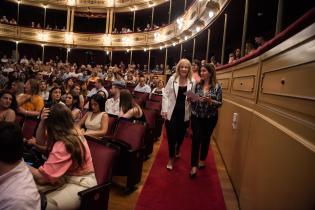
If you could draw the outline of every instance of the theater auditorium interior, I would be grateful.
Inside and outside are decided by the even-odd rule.
[[[290,1],[286,0],[0,0],[0,210],[84,209],[89,210],[298,210],[315,210],[315,0]]]

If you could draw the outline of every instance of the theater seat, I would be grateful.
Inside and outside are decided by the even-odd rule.
[[[144,141],[145,147],[144,154],[144,158],[147,159],[148,159],[149,155],[153,152],[153,148],[155,137],[155,133],[157,118],[158,114],[156,110],[142,109],[143,113],[145,116],[147,125],[146,127],[146,131]]]
[[[33,118],[26,117],[23,124],[22,129],[23,136],[25,139],[29,139],[33,137],[34,136],[35,136],[38,123],[38,120]]]
[[[146,103],[145,108],[158,111],[159,112],[161,112],[162,106],[162,104],[158,102],[152,101],[146,101]]]
[[[15,122],[22,128],[23,127],[24,119],[25,119],[24,115],[18,114],[16,114],[16,117]]]
[[[87,141],[91,152],[97,182],[97,186],[85,190],[78,193],[81,199],[81,204],[80,209],[84,210],[91,209],[98,209],[107,210],[108,206],[110,181],[111,181],[113,165],[115,160],[119,154],[119,148],[114,145],[106,143],[88,136],[86,136]]]
[[[149,93],[145,93],[136,91],[134,91],[133,95],[135,99],[135,100],[138,104],[139,106],[144,107],[146,102],[149,98]]]
[[[150,100],[156,102],[162,103],[162,95],[154,94],[153,93],[150,97]]]
[[[136,189],[135,185],[140,182],[142,173],[143,162],[143,158],[144,138],[146,126],[142,124],[134,123],[124,120],[119,120],[116,131],[114,137],[110,141],[120,147],[120,155],[117,162],[115,163],[114,170],[114,175],[119,176],[127,176],[126,192],[132,192]]]
[[[114,136],[118,121],[118,116],[109,114],[107,115],[109,116],[108,129],[105,137],[109,138]]]
[[[164,121],[162,117],[160,116],[162,115],[158,115],[156,122],[155,130],[154,134],[155,132],[155,139],[158,140],[158,139],[161,135],[163,125]],[[146,109],[158,111],[156,112],[160,113],[162,108],[162,104],[158,102],[151,101],[147,101],[146,104]]]

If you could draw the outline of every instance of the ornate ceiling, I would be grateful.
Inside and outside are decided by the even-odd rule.
[[[205,0],[199,0],[194,2],[192,6],[181,16],[177,20],[166,26],[156,30],[138,33],[120,34],[92,34],[46,30],[5,24],[0,24],[0,37],[3,39],[21,42],[27,42],[45,45],[60,46],[71,48],[78,48],[93,49],[109,51],[138,50],[161,49],[167,47],[171,47],[188,40],[194,37],[207,27],[208,25],[212,24],[217,17],[221,14],[222,10],[226,7],[230,0],[209,1]]]
[[[82,11],[80,12],[86,11],[86,8],[89,8],[91,12],[103,12],[110,8],[114,8],[115,12],[124,12],[144,9],[159,5],[170,1],[168,0],[20,0],[19,2],[22,4],[26,4],[34,6],[38,6],[41,7],[45,5],[48,8],[52,8],[56,9],[65,10],[69,7],[75,7],[77,11]],[[18,3],[18,0],[9,0],[17,3]]]

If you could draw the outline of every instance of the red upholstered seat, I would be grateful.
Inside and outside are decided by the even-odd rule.
[[[162,95],[154,94],[153,94],[150,96],[150,100],[153,101],[157,102],[162,103]]]
[[[91,152],[95,173],[96,178],[98,185],[78,193],[81,199],[81,203],[80,210],[99,209],[106,210],[108,209],[109,191],[110,182],[112,174],[113,166],[115,160],[119,154],[119,149],[107,143],[107,144],[99,140],[97,140],[87,136],[86,138]]]
[[[143,145],[143,141],[145,132],[145,126],[141,124],[135,124],[131,122],[124,120],[122,120],[118,122],[118,124],[117,129],[114,137],[115,141],[118,141],[129,146],[131,149],[135,151],[141,149]]]
[[[160,112],[162,108],[162,104],[158,102],[151,101],[147,101],[146,104],[145,108],[146,107],[148,109],[155,110],[159,112]]]
[[[90,149],[94,167],[96,179],[98,184],[104,184],[109,181],[111,180],[112,170],[115,158],[118,156],[119,152],[118,150],[111,147],[107,146],[100,141],[96,140],[91,137],[86,136],[87,141]]]
[[[144,106],[146,101],[147,101],[149,97],[149,93],[137,92],[136,90],[133,94],[136,102],[142,107]]]
[[[106,136],[109,137],[113,137],[115,133],[116,128],[117,126],[118,118],[117,116],[111,115],[109,114],[108,130],[107,131]]]
[[[36,119],[32,119],[26,118],[24,121],[22,128],[23,137],[27,139],[29,139],[33,137],[34,135],[35,137],[36,128],[37,130],[38,120]]]
[[[143,109],[143,114],[145,115],[147,126],[146,132],[144,140],[145,148],[144,154],[145,158],[149,158],[147,157],[153,152],[153,148],[155,137],[155,132],[157,120],[158,113],[155,110]]]
[[[15,122],[20,125],[21,129],[23,126],[23,125],[25,117],[23,115],[17,114],[16,117]]]
[[[127,83],[126,89],[128,89],[132,94],[134,91],[135,85],[133,84],[129,84]]]

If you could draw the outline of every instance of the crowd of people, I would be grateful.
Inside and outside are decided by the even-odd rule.
[[[13,18],[12,18],[9,20],[6,16],[2,16],[0,20],[0,23],[10,24],[15,25],[17,24],[17,21]]]
[[[90,136],[96,139],[102,138],[108,132],[109,115],[114,115],[134,122],[145,123],[146,120],[141,106],[135,100],[131,92],[127,89],[128,85],[132,85],[134,91],[163,95],[161,115],[165,120],[169,149],[169,161],[167,165],[168,170],[173,170],[175,159],[180,158],[180,148],[191,119],[192,133],[191,169],[190,177],[194,178],[197,173],[197,167],[204,168],[212,132],[216,124],[218,116],[218,110],[222,101],[221,85],[216,81],[214,65],[195,60],[191,63],[186,59],[180,59],[164,88],[164,80],[153,74],[146,75],[136,71],[136,65],[130,65],[125,69],[123,64],[106,68],[99,66],[93,67],[89,65],[78,68],[76,64],[71,65],[53,61],[43,64],[32,59],[28,60],[25,55],[18,63],[12,63],[5,57],[1,58],[0,125],[0,183],[6,183],[5,193],[6,197],[5,202],[0,202],[0,208],[7,207],[29,209],[40,209],[40,198],[37,189],[47,197],[47,209],[75,209],[81,204],[77,193],[96,185],[94,169],[89,148],[84,136]],[[23,138],[21,130],[16,122],[17,115],[38,119],[39,123],[34,136],[28,139]],[[25,148],[38,151],[42,160],[40,167],[35,167],[30,163],[22,160]],[[111,87],[103,85],[109,81],[111,82]]]
[[[160,27],[158,25],[154,24],[152,26],[149,24],[147,24],[145,28],[142,31],[140,27],[136,27],[135,33],[136,32],[141,32],[145,31],[143,32],[159,29]],[[121,32],[120,30],[119,32],[117,28],[114,28],[112,32],[113,34],[117,34],[121,33],[122,34],[134,32],[129,28],[127,27],[122,27]],[[166,24],[162,24],[162,27],[166,26],[164,25]]]

